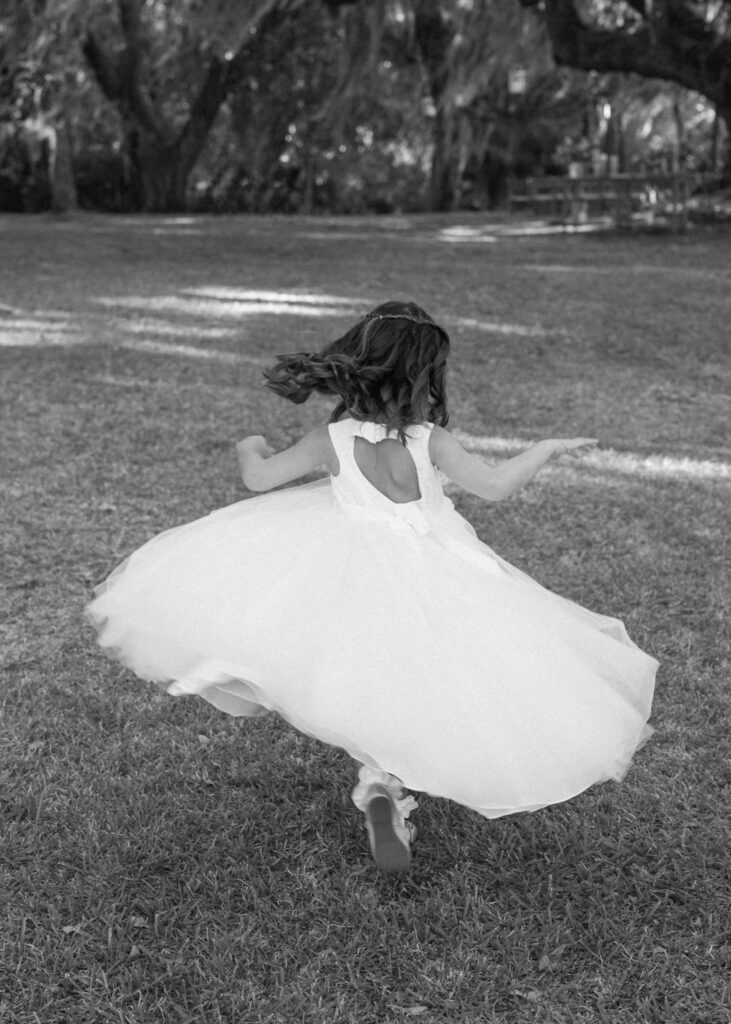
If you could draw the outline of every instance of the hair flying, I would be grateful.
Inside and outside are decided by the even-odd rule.
[[[342,336],[315,353],[303,352],[281,355],[275,365],[264,372],[265,386],[279,395],[297,404],[304,402],[315,392],[338,397],[339,401],[330,417],[332,423],[346,413],[359,420],[374,420],[397,432],[400,440],[405,442],[405,428],[415,423],[428,422],[446,425],[448,418],[445,384],[449,339],[446,331],[413,302],[390,301],[379,305]]]

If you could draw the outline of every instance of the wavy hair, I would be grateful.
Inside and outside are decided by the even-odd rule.
[[[434,322],[423,309],[412,302],[389,301],[377,306],[345,334],[316,353],[300,352],[278,356],[278,362],[264,373],[266,387],[297,405],[307,400],[313,392],[336,396],[340,399],[330,418],[333,423],[346,412],[357,419],[381,422],[397,432],[400,440],[405,443],[405,428],[413,423],[431,422],[445,427],[448,421],[446,393],[446,365],[449,352],[449,338],[445,330]]]

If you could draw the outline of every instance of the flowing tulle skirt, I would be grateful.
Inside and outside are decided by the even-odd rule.
[[[646,739],[657,662],[633,644],[619,620],[596,614],[549,591],[493,553],[449,503],[427,532],[418,532],[412,524],[354,518],[336,501],[327,480],[242,501],[158,536],[134,553],[99,589],[87,613],[99,632],[100,643],[142,678],[163,685],[172,695],[197,694],[229,714],[253,716],[272,710],[303,731],[399,777],[408,788],[450,798],[491,818],[569,799],[597,781],[622,778],[637,747]]]

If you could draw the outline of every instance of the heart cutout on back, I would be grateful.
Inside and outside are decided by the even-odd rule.
[[[412,456],[407,447],[395,438],[389,438],[373,443],[357,436],[354,440],[354,458],[359,470],[372,486],[392,502],[400,504],[421,499],[417,469]]]

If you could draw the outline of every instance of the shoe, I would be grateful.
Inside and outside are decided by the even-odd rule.
[[[404,820],[390,790],[385,786],[372,783],[365,810],[366,825],[372,855],[378,867],[386,873],[402,873],[411,867],[411,840],[416,830],[412,824]]]

